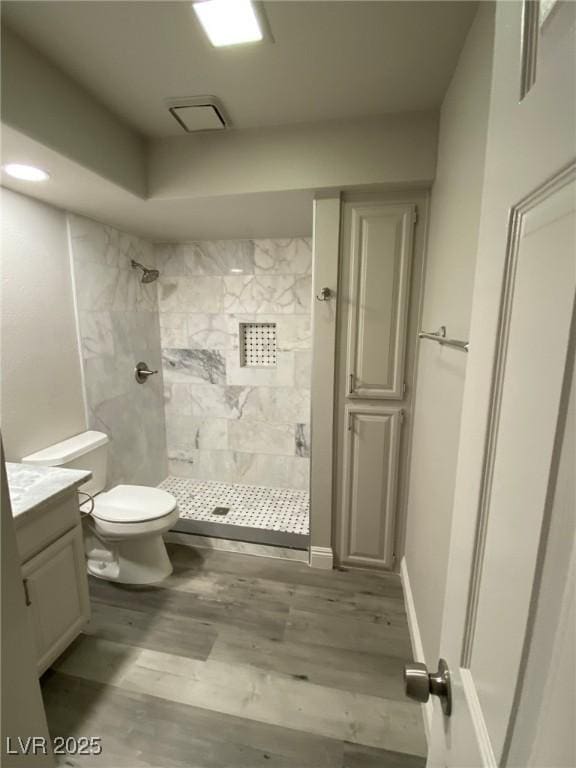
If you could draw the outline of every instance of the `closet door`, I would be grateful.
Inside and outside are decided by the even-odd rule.
[[[397,488],[398,463],[402,414],[400,410],[381,407],[372,408],[349,404],[346,408],[347,426],[344,447],[344,488],[342,530],[343,534],[343,557],[360,565],[372,565],[376,562],[386,569],[393,566],[393,541]]]
[[[339,299],[339,349],[338,444],[337,471],[339,478],[335,548],[338,562],[345,565],[393,569],[398,499],[399,471],[402,465],[402,428],[410,397],[405,384],[411,285],[411,272],[416,204],[378,201],[367,203],[348,202],[344,204],[341,231],[341,289]]]
[[[363,205],[350,208],[350,262],[347,366],[348,396],[366,399],[399,399],[403,397],[407,318],[408,314],[413,225],[415,221],[415,207],[411,205]]]

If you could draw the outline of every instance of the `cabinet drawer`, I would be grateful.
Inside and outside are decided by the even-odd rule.
[[[65,533],[80,523],[79,505],[77,492],[73,491],[51,503],[45,504],[15,519],[16,535],[21,562],[25,562],[45,548]]]
[[[78,525],[22,566],[22,574],[24,581],[30,622],[36,647],[39,674],[42,674],[78,634],[89,618],[89,597],[81,525]]]

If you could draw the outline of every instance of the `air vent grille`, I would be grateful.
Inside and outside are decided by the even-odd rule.
[[[223,107],[215,97],[207,96],[184,99],[171,100],[167,102],[169,112],[185,132],[189,133],[203,131],[222,130],[229,126]]]

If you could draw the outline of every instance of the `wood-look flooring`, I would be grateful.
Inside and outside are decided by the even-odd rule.
[[[403,697],[402,666],[412,655],[399,577],[351,571],[317,571],[302,563],[168,545],[175,572],[162,586],[133,588],[91,579],[92,619],[86,631],[41,679],[51,736],[100,736],[103,744],[102,755],[91,758],[70,755],[60,759],[63,766],[96,765],[102,768],[142,767],[173,768],[322,768],[420,768],[425,765],[425,741],[420,706]]]

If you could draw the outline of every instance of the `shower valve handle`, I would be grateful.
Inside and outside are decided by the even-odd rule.
[[[140,362],[136,364],[135,373],[135,378],[138,383],[145,383],[150,375],[158,374],[158,370],[150,370],[148,366],[145,362]]]

